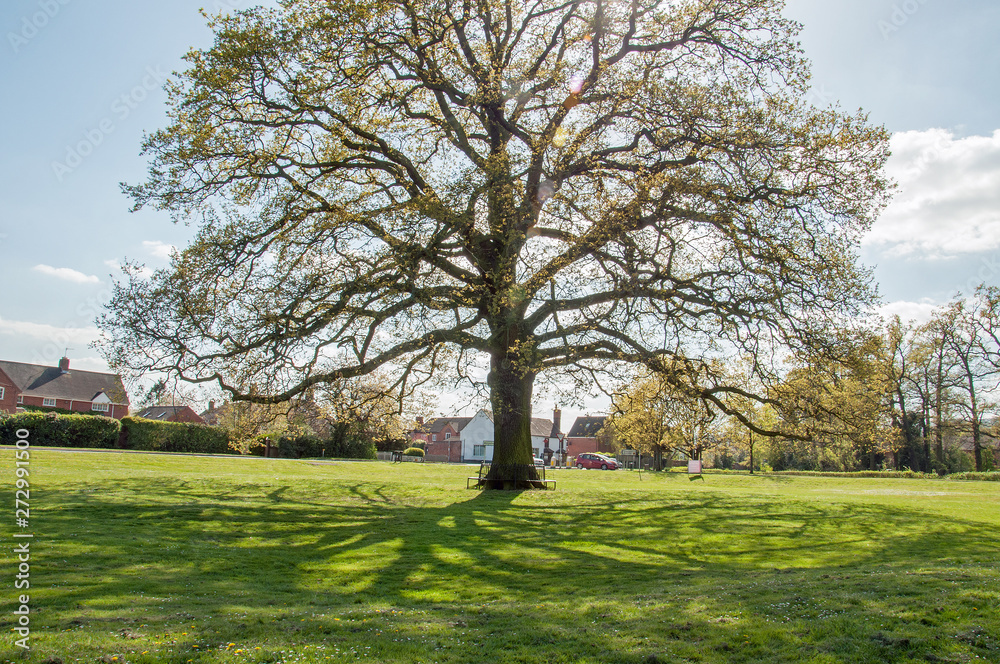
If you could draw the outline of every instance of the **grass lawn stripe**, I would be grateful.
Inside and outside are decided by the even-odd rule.
[[[707,475],[703,483],[675,474],[558,470],[556,492],[481,493],[464,489],[469,467],[441,465],[338,462],[318,465],[302,461],[71,453],[32,449],[32,661],[95,662],[555,662],[580,663],[731,662],[859,662],[1000,661],[1000,483],[783,476]],[[0,643],[2,661],[21,661],[12,631]],[[7,485],[13,484],[13,451],[0,450]],[[7,579],[15,568],[5,560]]]

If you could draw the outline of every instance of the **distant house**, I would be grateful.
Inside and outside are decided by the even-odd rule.
[[[212,426],[219,426],[221,419],[227,415],[229,409],[228,404],[223,403],[216,407],[216,401],[210,400],[208,404],[208,408],[198,416],[206,423]]]
[[[575,456],[583,453],[612,452],[611,437],[608,432],[602,431],[608,416],[581,416],[576,419],[566,438],[567,449],[569,454]]]
[[[494,443],[494,424],[491,415],[485,410],[480,410],[474,417],[451,416],[432,419],[425,423],[418,417],[417,426],[410,434],[410,440],[424,442],[428,460],[456,462],[476,462],[492,460]],[[532,451],[535,456],[540,456],[544,450],[547,442],[553,451],[558,451],[559,425],[559,410],[554,413],[556,422],[542,418],[532,418],[531,425]]]
[[[21,407],[32,406],[44,408],[53,408],[112,417],[118,419],[128,415],[129,401],[121,377],[115,374],[70,369],[70,360],[64,356],[56,367],[0,360],[0,411],[13,414]]]
[[[183,406],[154,406],[143,409],[137,416],[141,418],[164,421],[205,424],[205,420],[187,405]]]

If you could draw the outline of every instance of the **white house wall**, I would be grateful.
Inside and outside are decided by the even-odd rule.
[[[480,410],[460,433],[463,452],[463,459],[467,461],[488,461],[492,460],[493,445],[485,447],[486,455],[474,455],[474,446],[483,445],[487,442],[492,442],[494,437],[494,425],[484,411]]]

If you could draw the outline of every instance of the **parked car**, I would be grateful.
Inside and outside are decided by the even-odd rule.
[[[615,459],[601,454],[593,453],[585,453],[577,456],[576,467],[582,469],[584,468],[589,469],[616,470],[620,468],[620,463]]]
[[[545,466],[545,463],[543,458],[539,457],[533,457],[533,462],[535,467],[541,467]]]

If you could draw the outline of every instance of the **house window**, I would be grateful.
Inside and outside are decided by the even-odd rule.
[[[4,387],[0,387],[0,399],[1,401],[4,397],[5,389]]]
[[[473,445],[473,457],[480,457],[485,455],[485,445]]]
[[[109,404],[105,403],[92,403],[91,411],[108,412],[109,408]]]
[[[23,404],[23,395],[18,395],[17,398],[16,403],[19,404]]]
[[[451,436],[451,433],[445,433],[445,440],[449,440]],[[0,398],[2,398],[2,393],[0,393]]]
[[[56,405],[56,399],[54,398],[43,398],[42,406],[47,407],[55,407]]]

